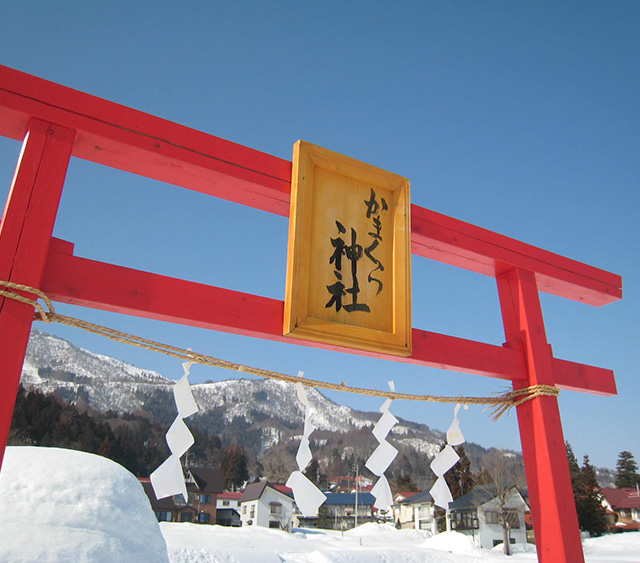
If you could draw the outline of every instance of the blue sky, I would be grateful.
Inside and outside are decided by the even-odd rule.
[[[565,435],[580,458],[586,453],[596,465],[614,467],[619,451],[629,450],[640,460],[637,426],[639,343],[639,193],[640,5],[634,2],[356,2],[115,2],[106,3],[25,1],[5,4],[0,42],[0,63],[290,160],[294,141],[301,138],[410,178],[413,203],[624,276],[624,299],[600,309],[542,294],[547,335],[557,357],[614,369],[620,394],[612,399],[565,391],[559,399]],[[71,164],[54,235],[76,243],[76,255],[281,299],[284,295],[288,220],[273,215],[74,159]],[[504,381],[268,342],[60,305],[61,312],[226,359],[288,373],[304,370],[308,377],[382,388],[393,378],[398,391],[446,395],[487,395],[506,390]],[[494,279],[413,257],[413,316],[417,328],[498,344],[504,339]],[[182,373],[180,362],[61,327],[45,327],[81,346],[178,378]],[[493,424],[479,406],[460,413],[466,439],[485,445],[521,449],[514,413]],[[451,423],[453,407],[396,401],[393,413],[444,430]],[[20,146],[16,142],[0,138],[0,199],[5,199]],[[376,410],[381,400],[335,392],[333,400],[365,410]],[[193,382],[233,377],[220,369],[193,367]]]

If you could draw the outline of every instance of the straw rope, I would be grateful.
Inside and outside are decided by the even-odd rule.
[[[346,385],[304,378],[240,364],[162,343],[71,317],[56,313],[52,303],[46,294],[39,289],[17,283],[0,280],[0,285],[7,289],[0,289],[0,295],[35,308],[34,320],[40,320],[48,323],[55,322],[74,327],[127,344],[195,363],[232,370],[252,375],[293,383],[301,383],[307,386],[385,398],[444,403],[486,405],[494,408],[491,415],[494,422],[509,410],[537,397],[546,396],[558,397],[559,389],[550,385],[535,385],[507,392],[490,397],[449,397],[411,394],[354,387]],[[45,303],[47,309],[39,302],[38,297]],[[20,292],[28,294],[23,296]]]

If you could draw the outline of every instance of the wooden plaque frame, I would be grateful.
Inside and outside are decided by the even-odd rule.
[[[294,145],[287,278],[284,315],[284,334],[291,337],[401,356],[411,356],[411,242],[409,180],[403,177],[307,142],[299,141]]]

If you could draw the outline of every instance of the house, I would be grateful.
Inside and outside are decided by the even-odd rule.
[[[408,494],[405,498],[402,494],[397,494],[397,499],[394,505],[394,517],[397,525],[402,528],[418,529],[430,531],[434,534],[438,533],[434,502],[429,491],[420,491],[420,492]]]
[[[420,491],[398,491],[393,494],[393,503],[392,507],[395,523],[398,528],[405,527],[413,528],[413,524],[405,526],[401,525],[406,522],[412,522],[411,518],[412,514],[408,509],[406,505],[401,506],[400,503]]]
[[[418,490],[419,491],[397,491],[393,496],[394,505],[422,491]]]
[[[201,523],[216,524],[216,513],[217,495],[223,491],[223,482],[221,473],[218,469],[210,468],[204,468],[190,467],[185,470],[185,480],[189,496],[189,500],[188,504],[196,509],[197,513],[197,522]]]
[[[451,502],[447,511],[447,529],[456,531],[471,536],[479,547],[490,549],[504,541],[502,521],[503,517],[496,485],[477,486],[469,493]],[[521,494],[515,486],[508,490],[503,514],[510,526],[510,543],[527,543],[527,536],[525,521],[525,513],[529,509]]]
[[[217,495],[222,492],[222,479],[219,470],[211,468],[202,468],[190,467],[185,470],[185,480],[188,496],[186,503],[181,494],[157,500],[149,479],[140,479],[143,488],[159,521],[182,522],[194,522],[206,524],[216,524],[216,509]]]
[[[376,498],[369,492],[359,492],[356,498],[356,493],[325,493],[326,499],[319,509],[317,516],[309,517],[297,516],[298,525],[302,527],[341,530],[350,529],[368,522],[376,521],[378,516],[377,512],[373,505]]]
[[[373,487],[373,481],[370,479],[362,475],[358,475],[357,478],[352,475],[346,476],[339,476],[329,480],[329,489],[335,493],[346,493],[350,492],[354,493],[357,485],[358,491],[369,492]]]
[[[603,504],[607,510],[609,518],[609,525],[612,532],[633,531],[638,531],[640,528],[640,490],[633,488],[601,488],[600,490],[603,496]]]
[[[238,527],[241,526],[241,520],[240,516],[241,508],[241,502],[242,492],[224,492],[217,495],[216,516],[216,524],[224,526]]]
[[[179,501],[175,496],[157,499],[149,478],[138,478],[149,500],[152,508],[158,521],[177,522],[193,522],[196,512],[194,508],[186,505],[183,500],[182,494]]]
[[[265,479],[247,486],[240,500],[241,504],[241,511],[240,515],[242,526],[260,526],[288,530],[298,524],[294,519],[295,512],[293,496],[291,489],[283,485],[270,483]]]

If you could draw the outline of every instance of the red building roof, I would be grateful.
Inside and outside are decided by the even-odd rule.
[[[421,491],[422,490],[417,490],[419,491],[398,491],[395,493],[395,497],[398,498],[407,499]]]
[[[609,504],[615,509],[621,509],[640,508],[640,492],[634,488],[600,488],[601,492]]]
[[[222,492],[224,493],[219,493],[217,496],[218,499],[229,500],[240,500],[243,494],[242,492]]]
[[[279,484],[269,483],[269,487],[270,486],[281,492],[285,494],[290,495],[293,493],[292,489],[283,484]]]

